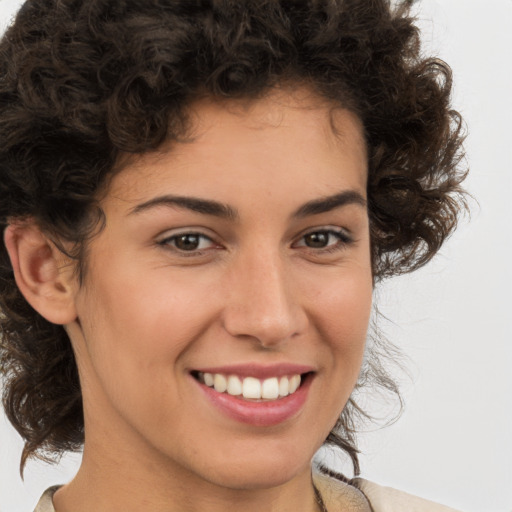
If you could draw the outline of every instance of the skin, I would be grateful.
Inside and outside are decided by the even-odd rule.
[[[56,260],[59,272],[44,271],[66,291],[66,319],[44,303],[40,310],[65,324],[75,350],[83,394],[86,438],[82,465],[75,479],[56,493],[54,501],[57,512],[108,511],[225,511],[233,507],[246,511],[318,511],[311,482],[311,459],[333,427],[356,382],[363,355],[372,297],[369,227],[366,206],[366,155],[360,120],[346,109],[334,109],[305,89],[274,91],[262,99],[251,101],[200,101],[192,106],[193,140],[169,145],[154,153],[126,158],[101,202],[106,218],[106,228],[90,242],[84,283],[80,286],[66,262],[51,249],[48,257]],[[309,365],[314,372],[306,403],[294,417],[271,427],[244,424],[227,416],[206,399],[189,372],[195,368],[251,363],[265,365],[286,362]],[[170,204],[147,205],[166,195],[200,198],[227,205],[237,218],[217,216]],[[345,192],[361,198],[319,213],[296,214],[303,205]],[[175,236],[193,232],[203,235],[199,250],[179,250]],[[311,233],[323,233],[326,247],[311,247]]]

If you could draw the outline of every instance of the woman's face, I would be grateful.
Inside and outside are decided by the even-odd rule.
[[[366,156],[360,121],[348,111],[333,109],[303,89],[245,103],[202,101],[192,106],[193,139],[145,156],[133,157],[115,177],[101,205],[106,215],[106,227],[89,245],[85,283],[74,292],[78,320],[67,327],[76,352],[83,390],[86,431],[85,452],[150,465],[156,463],[189,478],[240,489],[280,484],[309,469],[310,460],[336,422],[356,382],[363,354],[372,294],[369,231],[366,203]]]

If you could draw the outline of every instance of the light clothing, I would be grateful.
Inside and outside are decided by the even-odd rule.
[[[384,487],[360,478],[353,479],[355,485],[364,495],[370,503],[373,512],[458,512],[452,509],[389,487]],[[346,504],[345,498],[347,494],[347,484],[326,475],[314,473],[314,482],[321,495],[328,512],[345,512],[346,508],[339,505],[342,500]],[[60,486],[55,486],[46,490],[33,512],[55,512],[52,501],[53,494]]]
[[[361,478],[356,478],[350,481],[358,489],[362,492],[370,504],[373,512],[457,512],[455,509],[429,501],[419,497],[389,487],[385,487]],[[346,487],[349,485],[334,478],[318,473],[314,473],[314,482],[321,495],[328,512],[344,512],[344,508],[336,504],[341,501],[340,496],[346,495]]]
[[[53,500],[52,502],[53,495],[60,486],[54,486],[47,489],[42,496],[39,501],[34,511],[35,512],[55,512],[53,505]]]

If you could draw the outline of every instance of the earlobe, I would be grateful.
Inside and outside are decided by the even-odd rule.
[[[40,314],[51,323],[64,325],[73,322],[77,316],[74,301],[74,279],[72,267],[66,265],[66,257],[47,236],[45,236],[36,224],[28,222],[10,224],[6,229],[4,235],[4,240],[12,265],[16,282],[21,292],[29,304]]]

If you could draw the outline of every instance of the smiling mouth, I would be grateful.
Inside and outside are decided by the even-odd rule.
[[[251,376],[241,377],[234,375],[228,375],[220,373],[210,373],[195,371],[191,375],[199,382],[221,394],[225,394],[245,400],[258,401],[274,401],[293,394],[297,391],[308,374],[299,374],[261,379]]]

